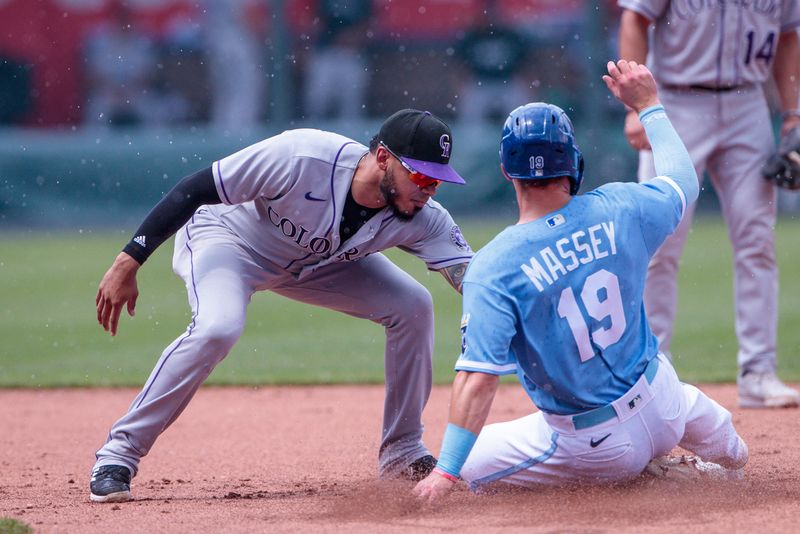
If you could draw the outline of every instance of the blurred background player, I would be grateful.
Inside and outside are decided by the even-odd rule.
[[[267,99],[265,88],[266,84],[265,59],[261,43],[264,37],[265,19],[257,14],[258,0],[204,0],[207,23],[204,27],[206,49],[209,61],[209,68],[213,75],[209,76],[211,99],[210,121],[213,127],[241,134],[257,126],[262,117]]]
[[[433,500],[448,492],[461,475],[474,490],[503,485],[530,487],[546,484],[619,482],[639,475],[654,458],[669,453],[677,444],[700,455],[702,468],[722,473],[743,468],[748,458],[747,447],[733,427],[730,413],[693,386],[682,384],[649,328],[643,304],[643,289],[648,259],[680,221],[688,205],[698,197],[698,186],[691,160],[659,102],[654,80],[646,67],[622,60],[610,63],[604,80],[615,97],[639,113],[654,151],[657,175],[646,183],[611,183],[576,198],[583,175],[583,158],[575,143],[573,125],[562,109],[546,103],[531,103],[512,112],[505,123],[501,145],[501,170],[515,187],[520,218],[476,254],[465,275],[462,353],[457,362],[449,418],[436,469],[413,490],[421,499]],[[539,411],[521,419],[484,427],[501,375],[516,373]]]
[[[110,20],[89,33],[85,46],[86,81],[90,92],[85,107],[87,123],[108,126],[131,126],[150,122],[156,116],[155,81],[157,70],[153,67],[158,59],[157,49],[153,40],[145,33],[140,31],[127,4],[121,1],[112,2]]]
[[[366,45],[372,6],[371,0],[320,0],[318,34],[307,59],[303,99],[306,118],[317,120],[332,117],[348,120],[361,119],[366,115],[365,101],[369,80]]]
[[[619,42],[621,58],[650,65],[669,116],[690,153],[699,179],[707,171],[719,199],[734,253],[735,329],[739,344],[737,380],[740,406],[750,408],[799,406],[800,393],[784,385],[776,376],[777,360],[778,276],[774,240],[777,207],[775,184],[762,178],[759,170],[776,148],[763,84],[772,72],[783,112],[782,135],[800,124],[800,114],[797,109],[800,78],[800,51],[796,30],[800,24],[800,2],[673,2],[662,0],[619,0],[622,8]],[[645,296],[648,318],[664,352],[669,352],[677,306],[677,270],[694,211],[693,203],[678,230],[668,239],[654,257],[649,268]],[[654,174],[653,155],[635,111],[627,112],[624,131],[632,147],[640,151],[639,180],[649,179]]]
[[[456,54],[461,60],[465,69],[465,78],[461,87],[461,98],[457,108],[459,118],[464,121],[480,121],[497,118],[501,120],[508,110],[529,99],[529,93],[522,68],[528,58],[529,46],[525,38],[512,27],[506,24],[497,17],[495,3],[491,0],[474,25],[468,29],[456,48]]]

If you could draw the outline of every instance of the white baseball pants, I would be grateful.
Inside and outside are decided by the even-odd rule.
[[[489,425],[483,428],[460,474],[473,490],[479,491],[505,485],[528,487],[582,483],[607,483],[628,480],[639,475],[652,458],[666,454],[678,445],[698,455],[704,460],[718,463],[728,468],[739,468],[747,462],[748,454],[747,447],[734,428],[728,411],[693,386],[681,383],[667,358],[660,354],[657,369],[650,383],[644,376],[622,397],[610,405],[614,414],[611,419],[586,427],[579,423],[592,419],[592,412],[571,416],[548,415],[540,411],[517,420]]]

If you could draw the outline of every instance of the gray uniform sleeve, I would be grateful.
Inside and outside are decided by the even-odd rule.
[[[245,148],[212,164],[214,180],[219,196],[226,205],[239,204],[261,197],[277,198],[285,194],[291,187],[295,181],[292,171],[294,148],[300,134],[296,131],[286,131]]]
[[[450,266],[469,262],[474,254],[458,226],[447,211],[440,204],[430,199],[428,203],[416,217],[424,218],[424,233],[419,236],[417,240],[397,247],[418,257],[426,263],[428,269],[437,271]]]
[[[633,11],[653,21],[660,17],[669,4],[669,0],[619,0],[617,3],[619,7]]]
[[[800,27],[800,2],[794,1],[782,3],[782,9],[781,24],[780,29],[782,33]]]

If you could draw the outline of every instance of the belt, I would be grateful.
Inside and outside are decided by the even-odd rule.
[[[677,91],[692,91],[690,90],[717,93],[722,93],[748,89],[754,85],[752,84],[745,84],[729,86],[717,86],[697,85],[693,84],[689,85],[682,85],[665,84],[661,85],[662,89]]]
[[[573,416],[572,419],[575,430],[579,430],[591,427],[603,423],[616,417],[617,413],[612,404],[608,405],[586,412]],[[657,372],[659,365],[658,359],[656,356],[648,363],[643,374],[648,383],[651,384]]]

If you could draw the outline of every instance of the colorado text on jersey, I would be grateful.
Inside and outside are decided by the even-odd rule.
[[[586,229],[573,232],[570,237],[564,237],[556,241],[553,246],[546,246],[540,249],[537,254],[531,257],[528,264],[522,264],[521,269],[541,293],[544,289],[543,281],[549,286],[561,276],[576,269],[580,266],[617,253],[613,220],[590,226]]]

